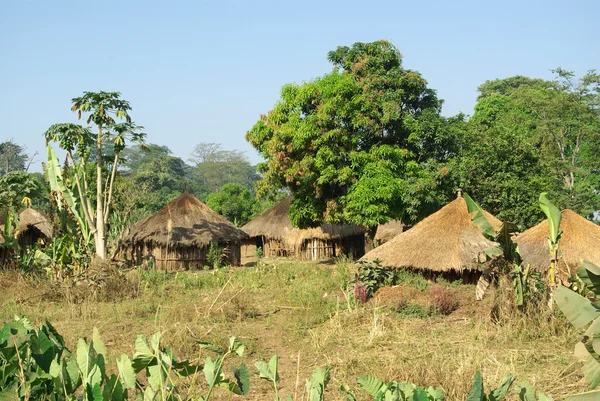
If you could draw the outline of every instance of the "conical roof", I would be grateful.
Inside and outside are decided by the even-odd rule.
[[[561,211],[561,220],[560,229],[563,233],[559,243],[559,262],[568,266],[571,272],[585,259],[600,266],[600,227],[569,209]],[[525,231],[516,237],[515,241],[519,247],[519,251],[524,264],[529,264],[534,271],[545,273],[551,264],[548,239],[549,235],[548,221],[544,220],[537,225]]]
[[[391,240],[397,235],[403,232],[405,226],[403,222],[399,220],[393,220],[386,223],[378,225],[376,233],[374,239],[382,242],[386,242]]]
[[[40,231],[46,238],[51,239],[53,236],[53,226],[50,220],[43,212],[36,210],[32,208],[28,208],[19,213],[19,220],[18,224],[17,229],[20,235],[29,229],[34,228]]]
[[[461,196],[423,220],[407,231],[396,236],[390,241],[374,249],[363,256],[360,260],[382,260],[382,266],[397,268],[408,267],[439,272],[454,270],[461,271],[466,269],[475,270],[479,268],[479,260],[485,250],[497,244],[485,238],[481,232],[480,228],[472,222],[465,200]],[[486,217],[494,229],[498,229],[503,223],[490,214],[485,212]]]
[[[302,229],[293,226],[289,217],[289,211],[293,197],[291,195],[286,198],[241,228],[251,237],[262,236],[283,241],[290,246],[299,246],[304,240],[312,238],[323,239],[331,239],[364,234],[365,230],[363,227],[352,224],[323,224],[319,227]]]
[[[170,244],[184,246],[204,246],[212,242],[236,242],[248,236],[243,231],[236,227],[224,217],[215,212],[192,195],[185,192],[164,207],[156,214],[135,224],[125,239],[124,243],[151,242],[162,244]]]

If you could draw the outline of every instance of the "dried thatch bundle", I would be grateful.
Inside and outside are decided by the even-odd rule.
[[[568,267],[568,272],[573,272],[583,259],[589,260],[593,263],[600,265],[600,227],[571,210],[566,209],[561,212],[562,217],[560,227],[563,233],[559,243],[559,266],[564,269]],[[548,241],[549,233],[548,221],[545,220],[517,236],[515,241],[519,247],[520,254],[524,264],[529,264],[534,271],[545,273],[551,264]]]
[[[389,241],[399,234],[401,234],[404,230],[405,226],[403,222],[399,220],[393,220],[383,224],[379,224],[374,238],[377,242],[381,244]]]
[[[497,244],[485,238],[478,227],[472,221],[465,200],[459,197],[435,213],[426,218],[407,231],[398,235],[388,242],[367,253],[361,260],[370,260],[381,259],[383,266],[396,268],[409,267],[437,272],[472,270],[479,270],[479,259],[483,254],[484,250]],[[495,229],[499,228],[503,223],[490,214],[485,212],[487,219]]]
[[[26,235],[30,231],[34,231],[35,233],[34,237],[39,237],[41,235],[47,239],[51,239],[53,236],[53,226],[48,216],[46,216],[43,212],[30,208],[28,208],[19,213],[19,220],[17,228],[18,236]]]
[[[201,247],[213,242],[223,243],[232,242],[237,242],[246,237],[245,233],[236,227],[224,217],[211,210],[208,206],[201,202],[189,193],[186,192],[165,206],[156,214],[135,224],[130,231],[129,235],[125,238],[124,243],[129,244],[140,242],[162,245],[195,246]]]
[[[251,237],[255,237],[262,236],[266,238],[273,239],[284,242],[291,248],[296,248],[302,245],[305,241],[314,239],[321,240],[328,240],[359,235],[364,235],[365,231],[363,227],[352,224],[324,224],[318,227],[302,229],[293,227],[288,215],[292,200],[292,196],[289,196],[241,228]]]

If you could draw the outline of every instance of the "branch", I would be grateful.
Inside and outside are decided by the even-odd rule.
[[[29,160],[27,164],[27,166],[25,170],[27,173],[29,169],[34,160],[35,157],[38,153],[36,150]]]

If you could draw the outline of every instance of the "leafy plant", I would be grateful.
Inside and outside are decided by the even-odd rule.
[[[308,396],[308,401],[323,401],[325,389],[329,382],[331,377],[331,370],[330,366],[327,366],[323,369],[317,367],[313,372],[311,378],[306,380],[306,389]]]
[[[381,286],[390,285],[393,283],[395,277],[394,273],[391,269],[387,269],[381,266],[379,260],[374,260],[372,261],[358,261],[357,264],[358,269],[355,278],[355,286],[364,286],[364,290],[366,293],[366,297],[365,301],[372,297]]]
[[[201,348],[217,353],[218,355],[214,360],[209,357],[206,358],[203,370],[209,388],[206,395],[198,397],[200,401],[208,401],[214,389],[218,387],[224,388],[234,394],[241,395],[247,395],[250,385],[250,378],[248,369],[243,363],[233,369],[234,380],[226,378],[222,375],[223,364],[225,359],[232,354],[236,354],[241,357],[244,353],[245,347],[236,337],[230,337],[229,341],[229,345],[226,350],[206,342],[201,341],[197,341]]]
[[[505,397],[516,378],[511,375],[505,376],[501,385],[497,388],[493,390],[488,394],[485,393],[484,390],[483,378],[480,371],[478,370],[475,375],[471,390],[466,400],[467,401],[500,401]]]
[[[554,300],[569,321],[577,328],[587,328],[581,341],[575,347],[575,355],[584,360],[584,375],[592,391],[600,385],[600,351],[600,305],[563,286],[559,286],[556,290]],[[597,299],[600,294],[600,267],[588,261],[584,261],[576,270],[577,275],[586,287],[593,299]],[[583,395],[577,395],[567,398],[567,400],[584,400]],[[600,397],[600,390],[589,393],[589,397]]]
[[[447,315],[451,313],[456,310],[459,305],[458,300],[454,293],[450,291],[445,286],[437,285],[432,287],[430,292],[431,300],[431,306],[434,311],[443,315]]]
[[[207,259],[212,268],[216,269],[221,268],[224,254],[224,248],[217,246],[219,245],[211,241],[207,255]]]
[[[541,193],[539,200],[540,206],[547,217],[549,229],[549,248],[551,260],[551,265],[548,274],[551,291],[553,291],[557,285],[558,267],[558,255],[559,243],[562,233],[560,229],[561,215],[560,210],[552,203],[548,200],[547,193]]]
[[[445,395],[443,389],[430,387],[426,389],[409,382],[394,382],[386,383],[372,376],[360,376],[357,380],[358,385],[366,392],[370,395],[377,401],[445,401]],[[340,390],[347,401],[356,401],[357,399],[354,393],[342,385]]]

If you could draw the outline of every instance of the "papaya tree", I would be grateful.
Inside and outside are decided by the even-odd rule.
[[[71,99],[73,103],[71,110],[77,114],[79,120],[87,113],[87,127],[70,123],[53,124],[44,134],[47,143],[56,142],[67,154],[66,165],[74,168],[75,188],[74,192],[77,202],[65,202],[74,214],[79,214],[78,207],[83,215],[79,221],[88,225],[94,238],[96,254],[100,259],[106,259],[106,228],[110,214],[115,180],[120,153],[126,146],[126,141],[144,143],[145,134],[140,131],[141,127],[134,124],[129,114],[131,107],[128,101],[122,100],[119,92],[84,92],[83,96]],[[111,153],[111,162],[104,166],[103,161],[105,154],[109,149]],[[95,164],[95,174],[88,175],[88,164]],[[48,169],[57,161],[49,159]],[[65,192],[58,190],[64,197]],[[92,190],[95,189],[95,197]]]

